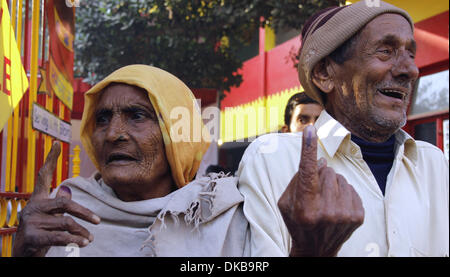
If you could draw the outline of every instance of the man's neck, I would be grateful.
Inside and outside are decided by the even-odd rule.
[[[352,134],[368,142],[379,143],[385,142],[398,130],[393,130],[384,128],[380,126],[380,128],[374,128],[367,125],[363,120],[359,120],[352,118],[347,114],[343,113],[335,113],[331,110],[327,109],[327,112],[335,119],[340,123]]]

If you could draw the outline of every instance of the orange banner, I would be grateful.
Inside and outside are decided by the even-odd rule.
[[[73,47],[75,24],[75,8],[71,5],[66,5],[66,1],[60,1],[48,0],[46,4],[46,9],[48,21],[48,26],[50,39],[49,44],[49,59],[47,72],[48,76],[48,88],[53,91],[56,96],[63,102],[65,106],[72,110],[73,100],[73,76],[74,54]]]

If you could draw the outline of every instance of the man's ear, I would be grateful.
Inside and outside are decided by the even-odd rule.
[[[330,61],[327,58],[323,59],[315,65],[312,71],[312,80],[315,85],[323,92],[325,93],[329,93],[333,90],[335,86],[333,80],[332,72],[333,72]]]
[[[288,133],[289,131],[289,127],[285,124],[284,124],[281,129],[281,132],[284,133]]]

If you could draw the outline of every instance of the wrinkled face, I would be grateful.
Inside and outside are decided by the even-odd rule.
[[[314,124],[320,114],[322,110],[322,106],[314,103],[308,104],[300,104],[296,106],[294,110],[292,115],[291,120],[289,127],[289,132],[301,132],[309,124]]]
[[[127,201],[149,199],[146,194],[163,189],[158,187],[162,178],[170,173],[169,166],[165,154],[164,144],[157,117],[145,90],[130,85],[113,83],[104,89],[100,96],[95,112],[95,127],[92,137],[92,141],[102,177],[106,184],[110,186],[122,200]]]
[[[406,112],[418,73],[418,69],[414,62],[416,47],[412,30],[407,20],[399,14],[384,14],[377,17],[367,24],[362,31],[356,44],[354,56],[341,65],[333,64],[335,93],[330,94],[328,107],[332,106],[332,112],[338,121],[345,122],[345,126],[357,135],[363,138],[374,138],[384,132],[390,133],[380,137],[389,137],[406,123]]]

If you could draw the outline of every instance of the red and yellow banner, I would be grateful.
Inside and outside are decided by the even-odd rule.
[[[0,130],[3,128],[28,87],[28,80],[22,64],[21,57],[17,45],[13,28],[11,24],[10,16],[6,0],[0,0]]]
[[[65,106],[72,110],[73,100],[73,74],[74,56],[73,47],[75,23],[75,8],[66,6],[66,1],[61,1],[47,0],[46,10],[48,17],[48,24],[50,40],[49,51],[48,69],[47,69],[49,89],[53,91],[56,96],[63,102]]]

